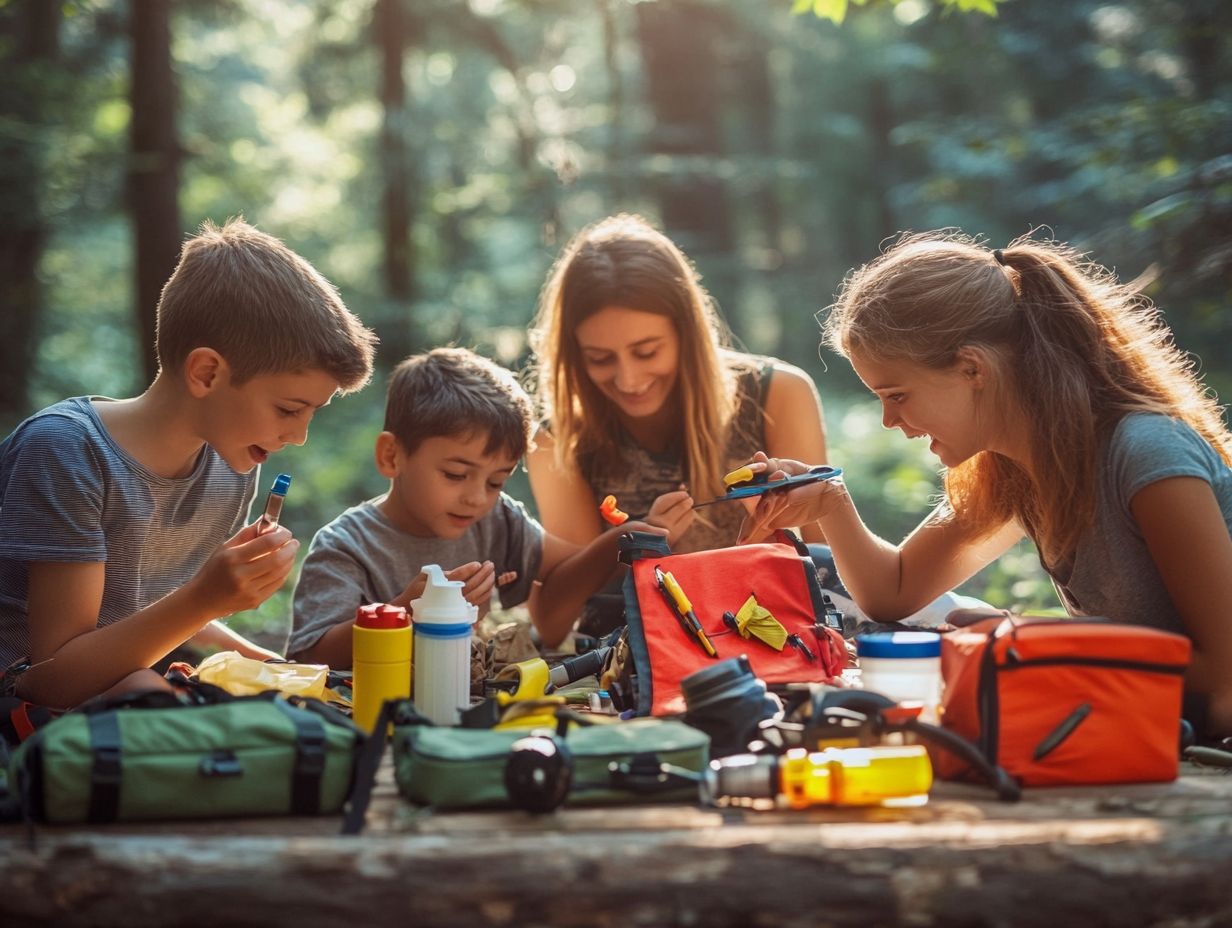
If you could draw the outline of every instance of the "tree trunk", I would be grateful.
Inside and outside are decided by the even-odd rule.
[[[602,25],[604,64],[608,80],[608,174],[611,192],[616,202],[623,201],[628,191],[628,169],[624,149],[624,89],[618,54],[620,41],[615,0],[596,0]]]
[[[715,159],[723,154],[720,69],[717,50],[722,25],[713,6],[693,0],[681,0],[675,3],[643,3],[636,6],[638,38],[644,60],[648,97],[656,125],[649,140],[653,152],[673,156],[672,172],[658,182],[658,195],[666,228],[688,252],[699,258],[707,253],[727,254],[733,248],[734,236],[725,183],[712,171],[689,163],[689,159]]]
[[[131,158],[129,170],[129,200],[134,229],[136,279],[135,304],[141,338],[146,380],[152,380],[157,372],[155,329],[157,305],[165,282],[175,268],[181,248],[181,230],[178,203],[180,151],[176,133],[177,93],[171,55],[170,0],[132,0],[130,26],[132,63],[131,84]]]
[[[37,271],[48,231],[42,215],[42,127],[49,122],[50,95],[45,88],[46,71],[58,56],[60,5],[39,0],[22,0],[0,15],[0,45],[4,50],[0,63],[7,77],[0,92],[0,121],[12,126],[0,135],[0,206],[7,218],[0,226],[0,434],[5,434],[29,412],[29,383],[33,369],[35,328],[42,309],[42,294]]]
[[[413,214],[410,158],[407,142],[407,88],[403,69],[408,40],[408,23],[402,0],[377,0],[374,10],[375,40],[380,53],[381,82],[380,89],[383,117],[380,139],[380,158],[384,183],[382,203],[382,222],[384,245],[383,271],[386,295],[397,308],[395,317],[382,335],[382,344],[388,349],[391,360],[396,361],[413,351],[411,306],[414,298],[414,255],[412,233]]]

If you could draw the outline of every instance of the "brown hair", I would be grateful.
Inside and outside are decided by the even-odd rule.
[[[344,393],[361,388],[371,376],[376,337],[344,305],[335,288],[312,266],[277,239],[250,226],[241,219],[231,219],[221,229],[208,221],[184,244],[177,267],[163,289],[157,312],[157,352],[161,369],[175,371],[197,347],[212,347],[228,361],[235,384],[242,384],[256,375],[308,369],[321,370],[335,379]]]
[[[991,402],[1016,404],[1031,431],[1032,473],[999,453],[983,451],[945,473],[945,493],[954,515],[975,537],[992,531],[1014,518],[1034,540],[1046,562],[1054,565],[1071,555],[1093,514],[1098,448],[1124,416],[1137,410],[1161,413],[1186,421],[1228,461],[1232,461],[1232,441],[1213,396],[1201,385],[1191,360],[1176,347],[1157,310],[1144,298],[1117,282],[1113,274],[1066,245],[1023,237],[996,253],[961,235],[937,232],[904,237],[882,256],[849,275],[824,325],[825,341],[841,354],[907,360],[933,369],[951,366],[964,346],[984,349],[996,369]]]
[[[576,335],[578,325],[599,311],[615,306],[666,316],[674,324],[680,341],[680,363],[675,392],[680,409],[685,478],[692,493],[702,498],[720,495],[727,432],[737,401],[734,376],[725,351],[727,332],[693,265],[667,237],[637,215],[619,214],[591,225],[577,234],[561,253],[541,293],[538,313],[531,330],[531,344],[536,356],[540,397],[555,440],[557,461],[577,463],[582,456],[600,463],[618,461],[617,438],[619,431],[617,410],[587,376]]]
[[[513,458],[521,458],[527,450],[533,429],[533,404],[513,373],[467,349],[455,347],[443,347],[409,357],[400,363],[391,374],[387,395],[384,429],[395,436],[405,453],[412,454],[428,437],[486,434],[488,438],[484,453],[491,455],[503,449]]]

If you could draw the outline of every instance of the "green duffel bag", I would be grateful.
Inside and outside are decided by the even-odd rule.
[[[572,785],[565,800],[568,805],[666,801],[697,801],[698,785],[686,776],[699,776],[707,769],[709,740],[705,733],[676,720],[642,718],[625,721],[571,727],[562,739],[573,760]],[[510,807],[504,772],[514,743],[533,734],[528,730],[448,728],[419,724],[395,726],[393,746],[396,780],[400,793],[411,802],[443,809]]]
[[[327,813],[340,811],[349,793],[364,734],[346,717],[317,700],[256,697],[239,698],[214,705],[106,708],[100,711],[68,713],[38,730],[13,753],[9,775],[28,817],[52,823],[70,823]]]

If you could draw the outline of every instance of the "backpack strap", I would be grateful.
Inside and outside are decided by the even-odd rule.
[[[630,566],[634,561],[650,557],[664,557],[672,555],[669,547],[666,536],[645,532],[630,532],[620,535],[618,541],[618,561]]]
[[[357,835],[362,831],[377,772],[384,753],[391,724],[402,726],[415,725],[433,725],[431,721],[419,713],[409,699],[392,699],[384,702],[379,711],[371,733],[367,738],[357,761],[354,781],[345,805],[345,812],[341,835]]]
[[[326,731],[324,721],[316,714],[294,707],[284,700],[277,699],[273,702],[294,724],[296,732],[296,755],[292,773],[292,789],[291,810],[292,814],[313,815],[319,813],[320,805],[321,783],[325,770],[326,752]]]
[[[90,776],[90,793],[88,807],[88,822],[93,823],[107,823],[116,821],[119,810],[122,777],[122,740],[117,711],[109,711],[86,715],[93,759]]]

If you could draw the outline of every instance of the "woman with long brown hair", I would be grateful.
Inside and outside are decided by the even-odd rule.
[[[1078,615],[1099,615],[1187,634],[1195,645],[1186,687],[1208,699],[1208,732],[1232,733],[1232,452],[1232,440],[1219,409],[1152,306],[1071,248],[1023,237],[1003,250],[990,250],[961,235],[910,236],[849,277],[825,323],[825,337],[883,404],[883,425],[928,441],[946,469],[944,500],[903,543],[890,545],[865,528],[842,482],[832,481],[761,499],[746,529],[753,538],[780,524],[818,525],[826,532],[842,579],[865,612],[881,620],[894,620],[975,573],[1025,535],[1034,542],[1068,612]],[[755,459],[770,472],[797,473],[807,465],[768,454]]]
[[[803,371],[780,361],[732,350],[726,328],[694,268],[676,245],[639,216],[616,215],[583,229],[564,249],[546,283],[531,334],[547,428],[527,460],[532,488],[545,530],[584,545],[602,530],[598,506],[609,493],[628,514],[667,528],[673,552],[704,550],[736,543],[745,509],[731,502],[693,511],[693,504],[723,494],[722,476],[761,449],[786,457],[825,461],[826,446],[820,401],[812,381]],[[621,621],[618,594],[605,616],[599,600],[583,619],[583,631],[600,632]],[[805,541],[822,542],[821,530],[812,524],[803,530]]]

